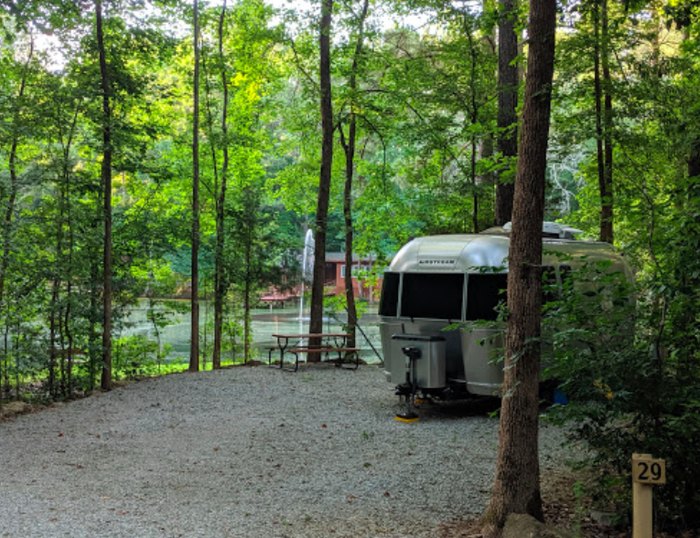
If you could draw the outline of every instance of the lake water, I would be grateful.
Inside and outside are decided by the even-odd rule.
[[[289,334],[304,333],[308,332],[308,312],[304,313],[300,323],[298,307],[286,307],[288,308],[256,309],[252,311],[253,359],[267,360],[267,347],[277,342],[271,335],[276,333]],[[189,357],[190,335],[191,328],[189,308],[189,301],[177,301],[187,312],[171,313],[169,325],[160,329],[161,344],[170,344],[171,348],[167,359],[178,360]],[[379,361],[369,342],[381,353],[376,305],[372,305],[358,322],[368,339],[358,330],[357,335],[357,347],[361,348],[361,356],[366,362],[375,363]],[[147,319],[148,301],[140,300],[137,306],[132,307],[121,330],[115,332],[115,336],[141,335],[155,340],[153,325]],[[213,339],[213,303],[203,300],[200,304],[200,347],[210,346]],[[343,315],[340,321],[329,316],[324,319],[324,332],[342,332],[342,323],[347,316]]]

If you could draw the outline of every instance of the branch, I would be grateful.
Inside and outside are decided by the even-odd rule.
[[[308,72],[302,65],[299,55],[295,46],[294,38],[289,38],[289,43],[294,55],[295,63],[298,70],[302,73],[309,83],[316,91],[320,92],[320,88],[319,84]]]

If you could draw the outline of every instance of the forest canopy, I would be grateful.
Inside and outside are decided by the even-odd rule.
[[[170,297],[186,289],[190,280],[193,91],[192,4],[174,0],[28,1],[2,0],[0,188],[0,321],[5,335],[0,362],[6,391],[13,376],[47,366],[47,353],[54,348],[80,348],[92,356],[99,352],[104,264],[105,172],[110,172],[112,277],[115,323],[137,297]],[[519,49],[509,64],[521,73],[514,88],[499,83],[499,28],[505,8],[500,3],[412,1],[394,2],[336,3],[330,38],[334,137],[327,251],[345,251],[344,198],[350,197],[354,252],[386,260],[411,236],[435,233],[477,232],[496,223],[499,188],[513,184],[515,157],[501,141],[517,135],[517,124],[500,122],[500,97],[507,89],[518,103],[526,45],[524,4],[510,14]],[[698,46],[694,3],[623,3],[589,0],[559,5],[552,122],[548,159],[546,220],[561,219],[615,245],[627,255],[644,285],[660,294],[688,288],[697,274],[688,267],[696,249],[698,170],[700,166]],[[224,0],[199,4],[200,97],[201,271],[198,281],[205,291],[234,296],[227,319],[240,318],[240,293],[260,294],[263,289],[296,278],[304,231],[314,224],[321,149],[317,35],[320,11],[317,5]],[[344,194],[350,124],[353,132],[352,191]],[[102,14],[98,40],[96,5]],[[226,268],[216,279],[215,265]]]

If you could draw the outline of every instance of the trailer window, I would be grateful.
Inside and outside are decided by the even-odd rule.
[[[492,273],[469,274],[467,296],[467,320],[496,320],[498,315],[497,306],[502,302],[506,302],[506,296],[507,274],[500,273],[496,274]]]
[[[414,318],[425,318],[455,320],[461,320],[464,274],[426,273],[405,273],[403,277],[403,287],[401,305],[401,316]]]
[[[399,294],[400,273],[385,272],[383,277],[383,281],[379,309],[379,314],[383,316],[390,316],[395,317],[397,314],[397,309]]]

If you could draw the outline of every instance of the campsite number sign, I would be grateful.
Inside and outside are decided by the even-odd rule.
[[[633,538],[652,538],[653,534],[653,486],[666,484],[666,474],[665,459],[653,458],[651,454],[644,454],[634,453],[632,457],[632,476],[633,480],[632,489],[633,511]]]
[[[642,456],[633,458],[633,478],[634,482],[651,485],[660,485],[666,483],[666,475],[665,460]]]

